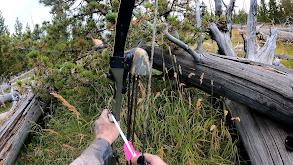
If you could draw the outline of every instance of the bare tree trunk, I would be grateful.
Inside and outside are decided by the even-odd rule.
[[[229,32],[224,33],[219,30],[215,23],[210,23],[210,28],[213,39],[216,41],[219,48],[219,54],[224,55],[228,54],[229,55],[236,57],[236,55],[233,49],[231,40]]]
[[[210,23],[210,30],[212,38],[216,41],[219,48],[219,54],[225,55],[223,54],[228,54],[231,56],[235,56],[236,58],[236,55],[233,49],[231,39],[232,21],[232,13],[234,8],[235,0],[231,0],[225,12],[226,19],[225,21],[217,22],[217,25],[213,22]],[[216,10],[217,11],[218,10],[219,11],[220,6],[218,0],[215,0],[215,4],[219,5],[218,6]],[[222,3],[221,0],[219,0],[220,2],[221,3]]]
[[[222,14],[222,0],[214,0],[215,2],[215,15],[220,17]]]
[[[196,9],[196,16],[197,24],[197,28],[200,28],[201,26],[200,10],[200,4],[199,0],[197,0]],[[197,50],[201,50],[202,44],[202,35],[200,32],[199,41],[197,43]]]
[[[246,56],[248,59],[254,61],[255,59],[255,42],[256,34],[257,16],[257,0],[250,0],[250,11],[248,15],[247,24],[246,41],[247,41]]]
[[[256,56],[253,61],[255,61],[263,63],[272,65],[273,60],[274,56],[274,51],[276,47],[277,29],[273,29],[275,30],[272,30],[271,36],[268,38],[264,46],[257,52]]]
[[[6,93],[8,94],[0,95],[0,102],[1,100],[0,105],[2,102],[5,103],[13,101],[13,94],[11,93]]]

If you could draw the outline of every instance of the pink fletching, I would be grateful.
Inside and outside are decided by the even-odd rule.
[[[127,147],[126,143],[124,143],[124,147],[123,148],[125,152],[125,156],[127,161],[131,161],[129,160],[133,157],[131,153]],[[132,148],[133,153],[135,153],[137,155],[141,154],[137,151],[135,150],[134,149],[132,143],[128,141],[128,145],[129,143],[131,150]]]

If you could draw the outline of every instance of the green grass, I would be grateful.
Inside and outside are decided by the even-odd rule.
[[[221,105],[213,108],[209,100],[209,95],[199,90],[192,88],[182,88],[175,90],[172,88],[179,85],[174,81],[153,80],[153,85],[157,90],[152,91],[148,122],[148,132],[146,146],[146,152],[158,155],[169,164],[234,164],[239,162],[237,144],[239,140],[232,140],[227,123],[230,119],[226,118],[223,113]],[[55,113],[50,113],[44,118],[45,124],[35,124],[32,130],[34,134],[30,142],[26,144],[18,160],[17,164],[68,164],[81,154],[91,143],[94,139],[93,124],[105,107],[104,98],[109,100],[112,96],[109,86],[110,81],[103,79],[88,87],[82,87],[78,90],[74,90],[74,94],[69,96],[64,95],[65,99],[78,110],[81,115],[81,119],[77,120],[77,117],[57,100],[53,97],[50,109]],[[136,125],[135,138],[131,139],[136,149],[140,151],[142,147],[143,132],[142,125],[145,119],[145,101],[139,102],[136,120]],[[121,118],[121,127],[126,133],[126,97],[123,103]],[[118,150],[121,155],[121,161],[125,163],[122,148],[123,145],[122,140],[119,136],[117,142]],[[141,91],[146,91],[146,85],[143,83]],[[203,99],[197,108],[198,99]],[[213,124],[217,127],[213,130],[210,130]],[[155,95],[158,96],[155,101]],[[140,93],[140,98],[143,97]]]
[[[3,106],[1,102],[0,103],[1,107],[0,105],[0,113],[3,113],[9,111],[13,104],[13,102],[7,103],[6,102],[5,107]]]

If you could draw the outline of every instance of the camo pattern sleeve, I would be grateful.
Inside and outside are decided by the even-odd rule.
[[[94,140],[92,144],[76,159],[70,164],[73,165],[106,165],[108,164],[109,156],[112,151],[111,144],[110,146],[109,142],[104,139],[100,138],[95,140]]]

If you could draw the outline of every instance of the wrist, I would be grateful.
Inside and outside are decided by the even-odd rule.
[[[95,139],[103,139],[109,142],[110,146],[114,141],[110,139],[106,136],[102,135],[96,135]]]

